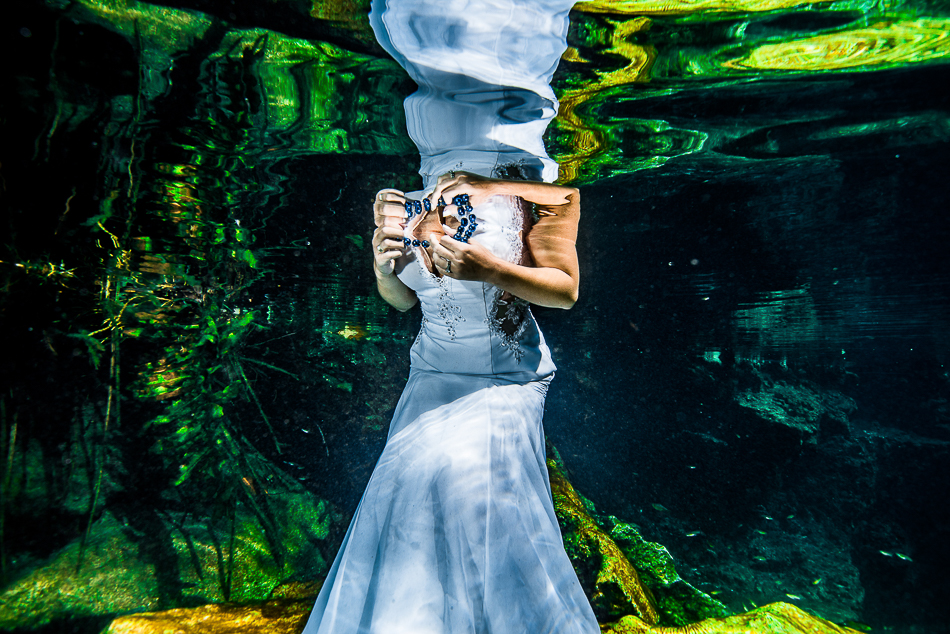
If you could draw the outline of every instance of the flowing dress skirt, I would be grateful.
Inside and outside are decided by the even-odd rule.
[[[396,410],[388,440],[319,597],[304,634],[437,634],[488,633],[496,634],[599,633],[595,618],[564,550],[552,502],[545,461],[541,421],[549,377],[525,383],[509,382],[499,376],[465,375],[413,370]]]

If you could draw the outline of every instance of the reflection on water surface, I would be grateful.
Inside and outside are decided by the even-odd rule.
[[[7,97],[3,100],[2,405],[2,626],[101,629],[115,613],[266,597],[284,581],[319,578],[346,510],[354,506],[385,437],[386,425],[404,379],[416,318],[388,310],[375,294],[368,268],[369,200],[384,185],[416,190],[418,158],[405,130],[402,102],[415,86],[371,38],[366,5],[338,3],[90,2],[25,2],[5,23]],[[582,187],[585,203],[580,248],[584,276],[581,300],[571,312],[537,311],[560,367],[545,423],[580,492],[673,553],[680,575],[733,609],[786,600],[840,622],[855,620],[902,632],[939,631],[946,619],[947,510],[942,501],[950,436],[948,378],[947,143],[947,12],[939,3],[583,2],[574,7],[566,52],[552,83],[561,107],[545,139],[564,179]],[[134,590],[88,598],[95,583]],[[98,581],[82,576],[87,564],[112,572]],[[42,588],[43,610],[28,602]]]

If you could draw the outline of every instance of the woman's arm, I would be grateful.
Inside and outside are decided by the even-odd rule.
[[[548,307],[570,308],[577,301],[579,286],[579,268],[575,245],[580,212],[580,195],[578,189],[544,183],[488,179],[465,173],[441,180],[432,196],[434,203],[442,196],[447,199],[461,193],[467,193],[473,207],[494,195],[515,195],[535,204],[540,218],[527,234],[526,241],[535,266],[531,267],[516,265],[499,258],[475,241],[468,243],[459,242],[448,236],[429,238],[436,246],[433,259],[441,271],[453,278],[487,282],[529,302]],[[453,232],[446,226],[447,234]]]
[[[418,299],[415,293],[399,280],[397,276],[393,273],[387,274],[381,272],[378,267],[374,267],[376,271],[377,287],[380,294],[385,301],[398,310],[404,312],[410,309],[417,303]]]
[[[578,279],[556,267],[529,267],[513,264],[501,259],[485,281],[524,300],[536,305],[557,308],[570,309],[577,301],[579,288]]]
[[[544,266],[544,260],[534,262],[540,266],[531,267],[514,264],[496,256],[485,247],[474,241],[467,243],[456,240],[449,235],[437,236],[432,233],[430,240],[435,246],[433,260],[443,274],[456,279],[487,282],[535,305],[568,309],[572,307],[578,298],[579,280],[576,251],[572,242],[566,241],[561,250],[573,252],[559,255],[555,266]]]
[[[408,310],[417,303],[418,299],[415,293],[399,280],[395,273],[395,260],[404,254],[403,229],[406,218],[403,193],[396,190],[383,190],[378,193],[374,205],[374,218],[377,228],[374,233],[372,244],[374,251],[374,270],[376,277],[378,291],[385,301],[401,312]]]

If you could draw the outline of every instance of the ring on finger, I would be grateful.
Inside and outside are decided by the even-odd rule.
[[[384,249],[382,245],[378,245],[380,246],[377,246],[377,250],[379,253],[383,253],[384,251]]]

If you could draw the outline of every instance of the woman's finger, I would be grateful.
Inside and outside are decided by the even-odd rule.
[[[398,201],[378,201],[374,206],[374,212],[381,215],[404,216],[406,215],[405,203]]]
[[[377,193],[375,198],[376,202],[384,202],[388,200],[404,200],[404,193],[399,190],[390,188],[381,190]]]
[[[435,248],[443,251],[451,257],[455,257],[462,244],[453,238],[451,232],[441,236],[439,236],[434,233],[430,233],[429,238],[430,243],[434,245]]]
[[[439,177],[437,185],[434,191],[429,197],[431,206],[434,207],[438,206],[438,201],[445,196],[446,189],[457,186],[459,178],[455,174],[454,172],[450,172]],[[449,203],[448,198],[444,202]]]
[[[405,243],[401,240],[396,240],[388,238],[381,241],[376,247],[377,251],[382,252],[393,250],[398,250],[402,251]]]
[[[440,197],[436,199],[436,203],[440,198],[445,202],[446,206],[453,206],[452,200],[454,196],[458,191],[460,187],[458,183],[453,182],[447,187],[443,188],[439,196]]]
[[[440,244],[436,238],[435,234],[430,234],[429,241],[432,246],[432,254],[433,258],[449,257],[452,254]]]
[[[478,189],[472,187],[468,182],[461,181],[453,183],[441,190],[433,193],[433,205],[441,198],[446,205],[446,210],[450,209],[457,209],[453,199],[459,195],[468,195],[467,203],[471,206],[476,206],[481,203],[480,192]]]
[[[385,224],[397,224],[405,220],[407,216],[405,208],[405,198],[402,192],[392,189],[388,189],[378,192],[374,201],[374,221],[377,226],[381,226]]]
[[[385,246],[376,247],[376,252],[373,256],[379,261],[386,261],[400,257],[404,254],[404,250],[397,248],[385,248]],[[383,250],[379,251],[381,247]]]
[[[441,268],[444,268],[446,262],[452,261],[452,253],[437,243],[430,243],[433,244],[432,259],[435,264]]]
[[[374,209],[383,210],[392,210],[405,212],[405,199],[388,199],[384,200],[378,201],[375,204]]]
[[[442,189],[440,186],[437,186],[435,190],[430,194],[428,198],[429,198],[430,204],[433,209],[439,206],[438,201],[440,200]]]
[[[450,275],[457,273],[458,263],[445,256],[444,254],[440,255],[433,251],[432,262],[435,267],[440,273]]]
[[[401,239],[403,235],[403,229],[397,226],[386,225],[377,228],[375,234],[387,238]]]
[[[374,217],[374,224],[378,227],[388,226],[396,228],[400,230],[404,227],[408,218],[404,210],[396,211],[390,211],[377,213]]]
[[[374,201],[374,208],[380,208],[388,204],[395,204],[400,205],[405,203],[405,197],[403,193],[397,190],[382,190],[376,194]]]

